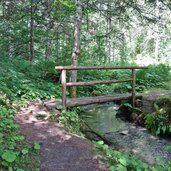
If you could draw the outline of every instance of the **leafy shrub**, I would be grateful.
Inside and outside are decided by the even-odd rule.
[[[146,127],[154,133],[156,134],[160,134],[163,133],[163,134],[167,133],[171,133],[171,96],[165,96],[158,99],[157,100],[154,104],[155,111],[146,115],[145,120]]]
[[[171,76],[170,67],[166,65],[162,64],[158,64],[160,65],[150,65],[149,64],[148,69],[145,69],[137,70],[137,78],[136,91],[138,92],[142,92],[146,89],[154,87],[160,87],[164,88],[167,86],[162,83],[169,81],[170,79],[171,81]],[[78,74],[78,81],[82,81],[103,80],[107,80],[116,79],[120,80],[125,79],[131,79],[132,77],[131,70],[95,70],[91,71],[84,70],[86,71],[79,71]],[[96,94],[92,92],[98,92],[99,95],[103,94],[120,93],[130,92],[132,88],[131,84],[133,84],[131,82],[127,82],[125,83],[117,83],[106,85],[100,85],[84,86],[78,87],[78,95],[83,96],[87,95],[92,96],[93,94],[97,95]]]
[[[61,108],[61,114],[59,118],[60,122],[63,123],[66,129],[67,130],[73,132],[80,133],[80,125],[81,127],[80,123],[80,119],[78,114],[76,110],[71,111],[70,109],[70,111],[66,111]],[[60,109],[60,107],[57,108]]]
[[[148,164],[141,160],[136,157],[137,156],[130,155],[127,153],[122,152],[114,150],[113,150],[107,145],[102,141],[98,141],[97,143],[96,141],[96,148],[104,153],[106,159],[109,165],[109,170],[112,171],[129,171],[133,170],[148,171],[162,171],[166,169],[164,168],[159,166],[157,167],[153,167],[148,165]]]
[[[2,74],[0,76],[0,91],[4,93],[10,100],[11,101],[21,101],[22,98],[23,102],[25,100],[33,100],[40,99],[40,100],[56,98],[62,95],[61,94],[61,93],[59,85],[55,84],[52,82],[48,80],[43,80],[42,78],[43,66],[41,67],[35,64],[32,67],[29,62],[24,60],[19,59],[21,60],[16,59],[11,62],[7,62],[5,61],[1,62],[2,66],[0,70],[1,70]],[[31,70],[31,72],[27,71]]]
[[[171,76],[170,67],[166,65],[162,64],[158,64],[160,65],[150,65],[149,64],[148,69],[145,69],[137,71],[137,76],[138,82],[137,86],[141,86],[143,90],[145,88],[158,87],[163,87],[163,82],[171,80]]]
[[[131,71],[129,70],[96,70],[90,71],[84,70],[78,72],[78,81],[88,81],[103,80],[122,79],[127,79],[131,78]],[[85,86],[78,87],[78,94],[81,96],[85,96],[85,95],[89,96],[93,96],[105,94],[129,92],[131,89],[131,85],[128,81],[128,83],[117,83],[106,85],[108,84]]]
[[[33,165],[38,166],[38,159],[35,153],[37,153],[32,145],[28,145],[25,141],[25,138],[20,134],[19,130],[19,126],[15,123],[14,118],[14,111],[0,105],[0,154],[0,169],[5,170],[14,170],[19,171],[30,170],[34,169],[32,167]],[[32,161],[30,157],[34,158],[33,159]],[[36,164],[33,163],[37,162]]]
[[[0,169],[5,171],[8,170],[14,170],[18,171],[29,170],[36,170],[36,168],[39,164],[38,157],[37,155],[40,148],[39,144],[30,145],[26,142],[24,138],[21,134],[19,130],[19,126],[16,124],[14,119],[15,107],[22,105],[28,101],[33,100],[40,100],[56,98],[60,96],[60,89],[59,85],[53,83],[53,81],[47,79],[43,79],[43,74],[44,70],[43,66],[36,63],[32,65],[29,62],[22,59],[13,59],[12,61],[8,61],[4,60],[0,62],[1,67],[0,70],[0,122]],[[49,68],[46,68],[47,73]]]

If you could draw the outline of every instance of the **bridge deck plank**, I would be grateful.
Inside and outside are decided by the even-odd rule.
[[[73,107],[86,105],[98,103],[113,102],[119,101],[120,100],[124,100],[131,99],[132,95],[130,94],[117,94],[113,95],[101,96],[87,97],[77,98],[67,99],[66,105],[68,106],[66,107]],[[44,102],[44,104],[47,108],[51,109],[56,107],[60,105],[62,105],[62,101],[59,99],[55,99],[57,100],[53,100]],[[143,96],[139,95],[136,95],[136,98],[140,98]]]

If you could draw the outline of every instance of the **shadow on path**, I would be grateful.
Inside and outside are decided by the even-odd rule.
[[[16,119],[18,123],[19,123],[21,127],[21,131],[26,138],[30,142],[36,142],[40,143],[41,147],[40,154],[40,161],[41,159],[40,170],[43,171],[106,171],[108,170],[102,160],[102,157],[96,154],[95,153],[95,149],[93,145],[85,139],[73,134],[67,133],[59,123],[55,123],[46,121],[39,120],[35,117],[37,113],[41,112],[48,113],[48,110],[39,104],[32,103],[26,108],[22,108],[17,114]]]

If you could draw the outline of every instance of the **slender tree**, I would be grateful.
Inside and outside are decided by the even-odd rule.
[[[155,10],[156,14],[156,18],[155,31],[155,49],[154,54],[155,62],[157,62],[159,55],[160,42],[160,38],[159,35],[160,37],[159,28],[159,19],[160,21],[159,17],[160,9],[160,4],[159,0],[156,0],[155,4],[156,8]]]
[[[82,10],[83,6],[81,5],[83,5],[81,0],[75,0],[76,10],[75,24],[74,39],[74,45],[72,53],[72,66],[76,66],[75,67],[78,65],[78,59],[80,52],[80,36],[81,32],[82,16]],[[72,70],[71,76],[71,80],[72,82],[76,82],[77,80],[77,72],[75,69],[73,72]],[[76,97],[76,87],[72,87],[71,90],[71,97]]]
[[[111,2],[112,1],[108,0],[107,5],[107,37],[106,35],[107,44],[108,52],[107,54],[108,60],[109,63],[111,59],[111,49],[112,51],[111,47],[112,49],[111,44],[111,30],[112,26],[111,13]]]
[[[30,0],[30,61],[32,62],[33,61],[35,57],[34,52],[34,2],[33,1],[35,0]]]

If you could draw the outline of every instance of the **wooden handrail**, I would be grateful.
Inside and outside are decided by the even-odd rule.
[[[149,67],[139,66],[114,66],[116,67],[110,66],[76,66],[78,67],[70,66],[56,66],[55,69],[58,70],[62,71],[61,75],[62,91],[62,105],[65,110],[66,110],[66,100],[67,102],[66,95],[66,89],[68,85],[68,87],[77,86],[82,86],[98,84],[109,84],[123,82],[128,82],[132,81],[132,103],[133,109],[135,108],[136,92],[135,88],[136,84],[136,69],[146,69]],[[108,70],[108,69],[112,70],[119,69],[131,69],[132,71],[132,79],[120,80],[108,80],[98,81],[80,82],[66,82],[66,71],[69,70]]]
[[[85,86],[90,85],[101,84],[105,84],[118,83],[125,82],[134,81],[132,79],[129,79],[125,80],[111,80],[97,81],[83,82],[75,82],[77,83],[73,82],[70,82],[66,83],[66,85],[71,87],[74,86]]]
[[[78,67],[72,66],[56,66],[55,69],[58,70],[95,70],[102,69],[106,70],[111,69],[147,69],[147,67],[141,66],[114,66],[116,67],[110,66],[76,66]]]

